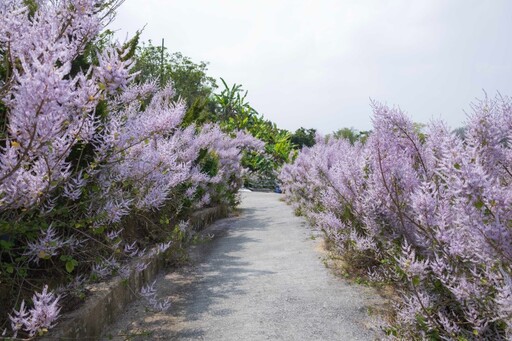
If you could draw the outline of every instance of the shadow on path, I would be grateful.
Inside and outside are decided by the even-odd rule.
[[[314,249],[316,243],[309,238],[310,232],[303,219],[294,216],[290,208],[278,200],[279,196],[266,193],[249,193],[243,195],[243,203],[236,216],[219,221],[205,230],[203,234],[213,234],[213,239],[192,247],[190,252],[191,264],[160,276],[157,280],[158,298],[171,298],[172,306],[166,313],[148,311],[141,300],[133,304],[112,328],[111,335],[124,335],[125,339],[136,340],[360,340],[371,340],[372,333],[364,327],[366,319],[365,297],[357,289],[336,278],[325,269]]]

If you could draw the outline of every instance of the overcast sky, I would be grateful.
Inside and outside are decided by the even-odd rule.
[[[416,121],[426,123],[433,119],[442,119],[454,128],[463,125],[471,101],[484,96],[483,89],[492,97],[499,91],[502,95],[512,95],[512,1],[506,0],[420,0],[272,0],[126,0],[119,10],[117,20],[109,27],[116,30],[121,40],[146,25],[142,40],[150,39],[158,45],[164,37],[166,47],[172,52],[179,51],[197,61],[209,61],[209,75],[217,78],[222,77],[229,83],[241,83],[248,92],[249,103],[267,118],[277,123],[279,127],[294,130],[301,126],[327,133],[346,126],[361,130],[371,129],[370,98],[402,108]]]

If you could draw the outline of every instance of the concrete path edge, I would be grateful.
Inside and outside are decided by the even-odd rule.
[[[142,286],[152,281],[165,266],[165,254],[158,254],[146,259],[149,264],[144,271],[138,272],[135,268],[136,261],[133,262],[129,279],[121,279],[118,275],[109,281],[96,284],[88,287],[91,294],[80,308],[62,316],[55,327],[45,336],[40,340],[97,340],[101,335],[105,327],[112,323],[128,304],[137,298],[135,293],[139,292]],[[190,216],[189,230],[200,231],[215,221],[228,216],[230,209],[226,206],[218,206],[197,211]]]

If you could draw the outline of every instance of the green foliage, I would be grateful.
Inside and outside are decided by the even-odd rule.
[[[241,85],[235,84],[231,87],[221,78],[224,88],[220,94],[215,94],[214,96],[219,109],[218,114],[221,121],[228,121],[231,117],[234,122],[241,123],[246,126],[249,122],[249,118],[253,116],[258,116],[258,113],[250,105],[246,100],[248,92],[243,90]],[[243,127],[239,127],[240,130]]]
[[[151,41],[147,43],[137,47],[135,55],[136,62],[132,70],[139,73],[135,81],[142,83],[152,80],[158,80],[162,87],[172,81],[176,94],[176,98],[181,97],[186,103],[188,108],[192,108],[195,102],[208,101],[213,92],[217,87],[215,79],[206,74],[208,63],[202,61],[198,63],[193,62],[190,58],[178,52],[170,54],[165,47],[153,45]]]
[[[358,139],[358,134],[356,130],[352,128],[341,128],[333,133],[332,136],[336,139],[346,139],[352,144],[354,144]]]
[[[244,90],[241,85],[237,84],[230,86],[221,78],[224,88],[221,93],[215,95],[215,100],[217,105],[216,116],[223,130],[229,132],[235,132],[239,130],[246,131],[252,135],[265,143],[265,153],[246,153],[242,161],[243,165],[251,171],[252,180],[246,180],[246,185],[251,186],[263,185],[265,187],[273,187],[276,182],[277,171],[284,163],[288,162],[292,148],[291,135],[287,130],[279,129],[275,123],[265,119],[252,107],[246,99],[248,92]]]
[[[187,126],[193,124],[200,125],[211,122],[219,124],[225,132],[234,134],[239,130],[246,131],[265,143],[265,153],[249,153],[244,156],[243,164],[259,178],[265,178],[274,184],[276,176],[276,171],[287,161],[292,150],[291,134],[287,131],[280,129],[272,122],[263,118],[247,101],[247,91],[243,90],[242,85],[236,84],[230,86],[221,78],[223,88],[220,93],[213,94],[217,87],[215,79],[207,75],[207,69],[208,63],[204,62],[195,63],[188,57],[178,52],[170,54],[165,47],[153,45],[151,41],[136,48],[135,58],[136,62],[132,70],[134,72],[139,72],[136,78],[136,82],[145,82],[149,80],[157,80],[163,86],[170,82],[173,83],[177,98],[181,98],[186,102],[187,110],[182,125]],[[130,49],[138,41],[134,37]],[[213,164],[201,165],[207,168]],[[307,132],[311,134],[311,129]]]
[[[198,159],[198,163],[200,166],[203,173],[207,174],[212,177],[216,176],[218,173],[220,164],[219,163],[219,159],[217,155],[213,152],[204,149],[200,151]]]
[[[459,127],[455,129],[454,128],[453,133],[462,140],[464,141],[466,139],[467,129],[466,127]]]
[[[413,125],[414,130],[418,136],[421,142],[424,143],[426,140],[427,136],[425,132],[424,131],[426,127],[426,125],[422,123],[414,122]]]
[[[189,107],[186,113],[182,123],[184,127],[188,126],[194,123],[198,125],[201,125],[207,122],[217,122],[216,114],[215,110],[216,106],[215,102],[209,97],[199,97],[193,102],[191,107]]]
[[[23,0],[23,4],[28,8],[29,12],[28,12],[30,17],[33,17],[39,6],[38,5],[37,1],[33,0]]]
[[[359,131],[353,128],[342,128],[329,135],[328,134],[328,138],[332,137],[336,139],[347,139],[352,145],[359,141],[360,142],[364,144],[368,138],[371,132],[367,131]]]
[[[308,147],[312,147],[315,143],[316,129],[306,129],[302,127],[298,129],[292,134],[290,139],[292,144],[293,144],[295,149],[301,149],[305,146]]]
[[[78,265],[79,264],[77,260],[75,260],[72,256],[66,255],[61,255],[60,258],[61,261],[65,263],[65,268],[68,273],[72,273],[73,271]]]

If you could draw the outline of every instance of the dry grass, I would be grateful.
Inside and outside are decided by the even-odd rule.
[[[354,266],[355,263],[339,254],[334,248],[332,243],[323,238],[318,238],[318,242],[315,247],[315,250],[322,255],[324,265],[336,276],[353,284],[360,285],[362,290],[367,292],[369,298],[367,308],[369,315],[377,319],[381,319],[386,322],[391,322],[395,319],[392,304],[398,301],[399,295],[394,286],[390,283],[379,283],[371,282],[368,277],[364,268]]]

